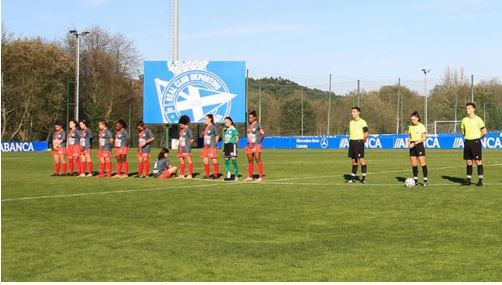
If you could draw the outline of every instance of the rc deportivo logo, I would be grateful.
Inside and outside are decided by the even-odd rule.
[[[230,93],[229,89],[223,80],[216,75],[206,69],[208,61],[182,61],[178,62],[168,62],[168,69],[174,74],[174,78],[168,82],[155,77],[155,85],[164,123],[177,123],[177,119],[182,115],[188,115],[194,122],[199,123],[204,122],[204,118],[206,114],[213,114],[215,122],[223,122],[224,118],[230,114],[232,101],[237,95]]]

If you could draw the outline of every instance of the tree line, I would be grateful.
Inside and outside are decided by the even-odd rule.
[[[23,38],[10,34],[2,28],[2,59],[1,136],[2,141],[26,141],[47,139],[55,121],[65,121],[67,117],[72,118],[73,114],[75,89],[76,41],[74,36],[67,34],[61,40],[51,41],[39,37]],[[99,27],[92,27],[89,34],[80,39],[80,117],[88,120],[93,124],[101,119],[110,120],[121,118],[134,123],[142,119],[142,107],[143,85],[141,73],[142,59],[133,42],[120,33],[112,34]],[[350,108],[357,103],[355,90],[343,95],[302,86],[290,80],[279,78],[248,79],[248,109],[258,111],[268,136],[302,135],[310,135],[345,134],[350,120]],[[369,123],[371,133],[402,133],[406,130],[411,112],[416,110],[423,114],[423,96],[405,86],[389,85],[376,90],[361,91],[359,104],[363,111],[363,116]],[[464,104],[469,101],[471,92],[470,82],[463,72],[446,70],[440,83],[432,88],[429,95],[429,131],[432,131],[432,122],[436,120],[452,120],[456,115],[459,120],[464,116]],[[479,115],[485,119],[489,130],[502,130],[502,82],[494,79],[477,83],[473,88]],[[151,127],[157,137],[165,138],[165,126],[156,125]],[[440,125],[440,132],[452,132],[452,125]],[[245,127],[241,125],[239,129],[243,136]],[[331,112],[328,131],[328,108]],[[132,142],[136,132],[132,131]],[[156,144],[164,144],[161,139]],[[199,127],[193,126],[195,132]],[[331,94],[331,104],[328,98]]]

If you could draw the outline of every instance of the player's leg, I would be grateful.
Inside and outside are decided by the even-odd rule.
[[[193,177],[193,164],[192,157],[188,156],[187,155],[188,171],[188,177],[187,175],[186,179],[192,179]]]
[[[136,176],[141,178],[143,174],[144,170],[144,165],[143,161],[144,159],[142,153],[138,153],[138,166],[137,164],[138,169],[138,173],[139,174]]]
[[[150,153],[143,153],[143,168],[144,174],[143,172],[143,177],[149,177],[150,174],[149,169],[150,171],[150,166],[149,161]]]
[[[66,176],[67,174],[67,168],[66,157],[65,152],[63,152],[59,154],[60,160],[62,171],[62,176]]]
[[[71,146],[67,146],[66,153],[68,162],[69,176],[73,176],[74,170],[74,161],[73,150]]]
[[[58,157],[57,153],[53,152],[53,163],[54,161],[53,170],[53,174],[50,176],[59,176],[60,169],[60,165],[59,156]]]
[[[259,177],[257,180],[257,182],[259,182],[263,181],[264,175],[264,168],[263,163],[261,158],[261,154],[262,154],[261,150],[260,150],[255,153],[255,160],[257,164]]]
[[[360,180],[364,183],[366,183],[367,167],[366,161],[364,157],[362,157],[359,160],[359,161],[361,165],[362,179]],[[364,154],[362,155],[364,156]]]
[[[412,167],[412,171],[414,182],[415,180],[415,185],[418,185],[418,164],[417,157],[415,156],[410,156],[410,162]]]
[[[112,177],[115,178],[119,178],[121,174],[122,170],[122,158],[120,152],[119,154],[119,149],[115,149],[115,156],[117,164],[117,169],[116,174]]]
[[[231,158],[227,156],[226,155],[224,159],[225,167],[225,171],[226,173],[225,180],[229,180],[231,177],[231,161],[230,163]]]
[[[87,166],[88,175],[86,176],[90,177],[93,176],[93,165],[92,161],[91,154],[90,150],[88,150],[85,155],[85,159]]]
[[[104,173],[106,165],[105,157],[103,156],[101,151],[98,152],[99,163],[100,161],[99,170],[99,176],[97,177],[104,177]]]
[[[422,168],[423,176],[423,186],[427,186],[428,178],[428,169],[426,163],[426,157],[424,156],[419,156],[418,159]]]
[[[254,166],[254,154],[252,152],[248,152],[247,154],[248,162],[248,178],[247,176],[246,181],[251,181],[253,180]]]
[[[180,172],[178,177],[176,178],[180,179],[184,179],[185,177],[185,159],[181,156],[179,156],[180,168]]]
[[[235,175],[234,179],[235,181],[239,180],[239,171],[237,157],[232,157],[231,159],[233,167],[234,167],[234,175]]]
[[[127,151],[126,153],[122,153],[120,157],[121,157],[123,173],[124,174],[120,177],[124,178],[128,177],[128,169],[129,167],[127,159]]]
[[[113,167],[111,159],[111,153],[109,152],[105,158],[106,167],[107,171],[107,176],[110,177],[112,176],[112,171]]]
[[[213,151],[213,156],[212,160],[213,168],[213,178],[216,179],[219,177],[219,166],[218,161],[216,157],[216,153],[217,152]]]
[[[473,160],[468,159],[467,161],[466,159],[466,180],[464,184],[465,185],[471,185],[471,182],[473,170]]]
[[[203,179],[205,179],[209,178],[210,167],[209,162],[209,158],[207,156],[207,150],[205,149],[202,150],[203,154],[203,166],[204,174]]]
[[[483,179],[484,169],[483,165],[482,160],[475,160],[477,167],[478,175],[478,179],[479,179],[477,184],[475,185],[479,186],[483,186]]]
[[[355,181],[356,175],[358,168],[358,159],[356,158],[352,158],[351,161],[351,165],[352,167],[351,172],[351,176],[347,182],[350,183],[354,183]]]

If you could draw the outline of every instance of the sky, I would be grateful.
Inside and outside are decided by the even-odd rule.
[[[356,87],[358,78],[363,89],[372,89],[384,84],[394,84],[400,77],[403,84],[422,91],[423,81],[422,67],[431,69],[429,82],[438,82],[447,68],[455,70],[463,69],[466,74],[474,74],[476,81],[494,78],[502,79],[502,0],[382,0],[378,1],[332,0],[180,0],[180,59],[229,60],[245,60],[251,77],[280,76],[313,87],[326,90],[329,85],[329,74],[333,75],[333,88],[335,92],[345,92]],[[172,0],[1,0],[1,20],[7,31],[18,36],[39,36],[51,40],[61,40],[69,29],[85,30],[93,26],[99,26],[112,33],[121,33],[133,40],[144,60],[167,60],[171,58]]]

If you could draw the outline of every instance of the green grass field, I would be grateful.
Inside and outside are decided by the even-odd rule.
[[[401,179],[412,176],[406,151],[367,151],[369,184],[345,185],[343,175],[350,171],[350,163],[344,151],[290,150],[266,150],[263,155],[267,177],[263,184],[196,180],[108,179],[65,177],[49,177],[53,168],[49,153],[2,154],[1,180],[2,192],[2,281],[434,281],[502,281],[502,151],[485,151],[485,187],[460,187],[456,181],[465,177],[465,168],[461,151],[428,150],[429,184],[427,188],[405,188]],[[246,158],[240,157],[241,175],[246,173]],[[131,155],[131,171],[136,169],[136,159]],[[201,164],[198,158],[195,165],[196,172],[201,172]]]

